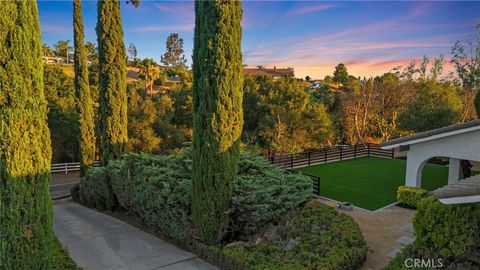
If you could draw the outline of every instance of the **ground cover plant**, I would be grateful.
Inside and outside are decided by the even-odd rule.
[[[278,226],[274,227],[277,233],[272,233],[272,228],[254,241],[235,243],[224,248],[222,252],[243,262],[245,269],[337,269],[357,269],[366,258],[367,248],[363,235],[359,227],[352,218],[339,212],[333,208],[316,201],[311,201],[303,208],[293,212]]]
[[[69,255],[68,251],[64,248],[56,237],[55,236],[53,243],[53,265],[52,270],[80,270],[83,268],[78,267],[75,262]]]
[[[397,201],[397,188],[405,184],[406,161],[402,160],[389,159],[374,157],[365,157],[361,158],[311,166],[299,169],[299,171],[321,176],[320,187],[320,195],[339,201],[348,201],[359,207],[371,210],[375,210]],[[427,164],[423,171],[423,175],[422,188],[430,190],[440,187],[447,184],[448,168],[443,166]]]

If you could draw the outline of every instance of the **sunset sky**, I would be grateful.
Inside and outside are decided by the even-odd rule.
[[[251,67],[262,65],[268,67],[293,67],[297,77],[309,76],[315,78],[321,78],[332,73],[335,65],[342,62],[346,64],[350,74],[358,76],[373,76],[382,74],[399,65],[404,66],[414,59],[421,59],[424,54],[432,58],[443,54],[448,61],[453,43],[457,40],[475,40],[475,25],[480,22],[480,2],[406,2],[374,2],[356,1],[352,2],[286,1],[243,1],[243,39],[242,44],[244,63]],[[158,62],[165,49],[165,40],[169,33],[176,32],[183,38],[186,55],[190,65],[193,42],[194,16],[194,3],[190,1],[147,1],[143,0],[139,8],[121,3],[126,46],[134,42],[141,58],[150,57]],[[43,42],[51,45],[61,39],[72,39],[72,1],[39,1],[39,9]],[[95,28],[96,20],[96,1],[83,1],[86,41],[96,42]]]

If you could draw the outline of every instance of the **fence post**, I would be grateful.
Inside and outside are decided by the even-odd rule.
[[[395,158],[394,154],[394,150],[392,147],[391,152],[391,158],[394,159]]]
[[[324,163],[327,163],[327,150],[325,147],[324,152]]]
[[[354,158],[356,158],[357,152],[357,146],[355,143],[354,148]]]
[[[68,163],[63,163],[65,164],[64,168],[65,166],[65,174],[69,173],[68,172]]]
[[[309,150],[308,155],[308,164],[310,167],[311,163],[311,153]]]
[[[370,144],[367,144],[367,156],[370,156]]]
[[[271,157],[271,164],[275,164],[274,161],[275,156],[273,154]]]
[[[293,155],[291,155],[290,158],[290,166],[291,164],[290,168],[293,169]]]
[[[343,160],[343,148],[344,147],[340,146],[340,160]]]
[[[317,187],[318,187],[317,191],[317,195],[320,196],[320,176],[317,176]]]

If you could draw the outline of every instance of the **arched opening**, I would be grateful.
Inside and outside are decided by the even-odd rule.
[[[418,165],[416,186],[428,190],[433,190],[449,184],[452,184],[456,182],[478,174],[480,174],[480,163],[475,161],[459,159],[450,157],[432,157],[425,160]]]
[[[424,161],[423,161],[419,168],[420,182],[419,188],[420,187],[427,190],[433,190],[448,184],[449,172],[449,167],[450,161],[448,157],[432,157]]]

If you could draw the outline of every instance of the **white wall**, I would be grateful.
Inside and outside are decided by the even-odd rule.
[[[459,167],[456,160],[464,159],[465,160],[480,161],[480,130],[476,130],[470,132],[432,140],[410,145],[410,149],[407,155],[407,161],[406,184],[408,186],[420,187],[421,185],[422,170],[427,161],[431,158],[436,157],[447,157],[452,158],[452,170],[449,174],[450,176],[449,183],[452,182],[455,175],[459,175]]]

